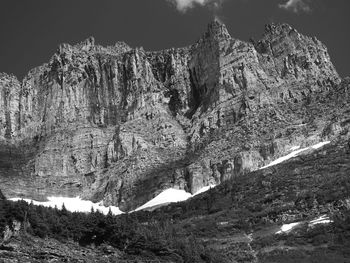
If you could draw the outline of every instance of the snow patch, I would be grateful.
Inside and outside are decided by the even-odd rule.
[[[295,146],[290,149],[294,151],[285,156],[279,158],[267,165],[259,169],[262,169],[276,165],[290,159],[295,157],[299,155],[298,154],[309,149],[318,149],[330,143],[330,141],[325,141],[327,142],[322,142],[312,146],[305,148],[300,149],[300,146]]]
[[[154,198],[143,205],[134,210],[134,211],[138,211],[156,206],[165,205],[171,203],[186,201],[186,200],[209,190],[214,187],[216,186],[214,185],[210,185],[202,188],[194,194],[189,193],[184,190],[175,189],[171,188],[164,191],[160,194]]]
[[[79,197],[74,198],[60,197],[48,197],[48,201],[44,202],[41,202],[29,199],[16,198],[8,199],[11,201],[17,201],[22,200],[28,203],[34,202],[32,203],[35,205],[41,205],[47,207],[53,207],[51,208],[57,207],[58,209],[62,209],[63,204],[68,211],[73,212],[91,212],[91,208],[93,208],[96,212],[97,210],[104,214],[108,214],[110,208],[111,212],[115,215],[118,215],[123,213],[118,207],[112,206],[107,207],[102,205],[102,202],[98,203],[94,203],[90,201],[83,200]]]
[[[328,215],[323,215],[309,222],[307,221],[298,222],[287,224],[282,225],[282,226],[279,231],[278,231],[274,234],[278,234],[287,233],[294,229],[297,226],[303,223],[308,223],[308,227],[312,227],[319,224],[329,224],[333,222],[329,217]]]
[[[282,226],[279,231],[276,232],[276,234],[280,234],[289,232],[290,231],[294,228],[300,224],[302,223],[300,222],[296,222],[298,223],[294,223],[286,224],[282,225]]]
[[[309,226],[313,226],[319,224],[328,224],[333,222],[327,215],[324,215],[320,216],[320,217],[309,222]]]
[[[318,149],[330,143],[330,141],[325,141],[327,142],[322,142],[315,145],[311,146],[311,148],[316,149]]]
[[[164,191],[160,194],[154,198],[138,208],[134,211],[144,210],[142,209],[153,207],[159,205],[171,203],[184,201],[192,197],[192,195],[184,190],[173,189],[171,188]]]
[[[204,187],[199,190],[194,194],[192,195],[195,196],[202,193],[207,191],[210,190],[210,189],[215,187],[217,185],[211,185]]]
[[[303,151],[307,150],[309,148],[302,148],[304,149],[300,149],[292,152],[285,156],[279,158],[267,165],[259,169],[262,169],[276,165],[292,158],[297,156],[297,155]]]

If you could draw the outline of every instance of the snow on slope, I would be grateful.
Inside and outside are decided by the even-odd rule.
[[[320,217],[309,222],[309,226],[312,226],[320,224],[328,224],[333,222],[327,215],[324,215],[320,216]]]
[[[301,222],[298,222],[294,223],[286,224],[282,225],[280,230],[275,233],[277,234],[287,233],[289,232],[294,228],[300,224],[301,224]]]
[[[322,142],[317,144],[310,147],[308,148],[318,149],[330,143],[330,141],[325,141],[327,142]]]
[[[204,187],[199,190],[194,194],[192,195],[194,196],[198,195],[209,190],[210,190],[210,189],[215,187],[215,185],[211,185]]]
[[[189,193],[183,190],[173,189],[171,188],[164,191],[160,194],[146,203],[135,210],[136,211],[143,210],[143,209],[152,207],[157,206],[162,204],[166,204],[175,202],[179,202],[184,201],[193,196]]]
[[[306,221],[297,222],[288,224],[285,224],[281,226],[280,230],[275,233],[276,234],[288,233],[301,224],[308,223],[308,227],[314,227],[315,225],[322,224],[329,224],[333,222],[329,217],[328,215],[323,215],[321,216],[308,222]]]
[[[160,194],[135,210],[133,211],[137,211],[157,206],[164,205],[171,203],[186,201],[188,199],[192,197],[207,191],[212,188],[216,186],[215,185],[211,185],[202,188],[194,194],[189,193],[184,190],[173,189],[171,188],[164,191]]]
[[[48,197],[48,201],[44,202],[35,201],[30,199],[26,199],[16,198],[9,199],[10,201],[14,201],[23,200],[29,203],[33,202],[34,205],[41,205],[47,207],[53,207],[54,209],[55,205],[58,209],[62,209],[62,205],[65,204],[64,205],[68,211],[75,212],[91,212],[91,208],[92,208],[96,211],[97,210],[103,213],[103,214],[107,214],[109,212],[109,208],[114,215],[118,215],[123,213],[124,212],[120,211],[118,207],[110,206],[111,207],[106,207],[104,206],[100,203],[94,203],[90,201],[83,200],[78,197],[74,198],[58,197]]]
[[[322,142],[312,146],[305,148],[300,149],[300,146],[295,146],[290,149],[294,151],[285,156],[279,158],[267,165],[259,169],[262,169],[276,165],[294,157],[298,156],[298,154],[306,150],[311,149],[318,149],[324,146],[325,145],[330,143],[330,141],[325,141],[327,142]]]

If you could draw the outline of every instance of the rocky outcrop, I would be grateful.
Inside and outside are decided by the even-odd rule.
[[[0,137],[1,141],[13,138],[18,130],[19,116],[20,109],[19,108],[19,97],[21,85],[15,76],[8,75],[1,72],[0,77],[0,84],[1,88],[0,99]]]
[[[215,20],[197,43],[187,48],[173,49],[157,52],[148,52],[140,48],[132,49],[123,42],[106,48],[96,45],[93,37],[75,46],[62,44],[48,63],[29,72],[21,84],[15,77],[2,74],[0,78],[0,177],[2,188],[7,197],[29,197],[42,200],[51,195],[83,196],[91,200],[116,205],[125,210],[133,209],[149,200],[165,188],[174,187],[188,190],[193,193],[204,186],[224,181],[233,177],[256,169],[287,152],[292,146],[315,143],[325,138],[332,139],[341,133],[346,136],[347,123],[343,124],[327,115],[320,115],[319,107],[329,112],[331,102],[325,102],[329,95],[342,88],[341,81],[330,60],[326,47],[317,39],[304,36],[286,24],[267,26],[261,41],[249,43],[232,38],[223,24]],[[344,110],[337,105],[339,119]],[[347,104],[347,98],[337,96],[339,100]]]
[[[2,246],[7,243],[10,242],[11,238],[18,236],[20,233],[22,223],[14,219],[11,226],[6,225],[1,237],[0,242],[0,246]]]
[[[6,198],[1,191],[0,189],[0,200],[5,200]]]

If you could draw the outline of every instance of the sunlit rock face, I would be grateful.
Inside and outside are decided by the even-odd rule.
[[[348,85],[340,79],[331,62],[325,46],[317,39],[304,36],[286,24],[267,26],[261,41],[244,42],[231,37],[226,27],[218,21],[213,21],[199,41],[190,47],[148,53],[141,48],[133,49],[123,43],[108,47],[101,47],[91,38],[75,46],[62,44],[48,63],[29,72],[21,84],[15,77],[4,74],[0,75],[0,168],[1,188],[7,197],[26,197],[43,201],[48,196],[82,197],[97,202],[103,200],[106,205],[114,205],[125,211],[135,209],[166,189],[171,188],[182,189],[194,193],[206,186],[220,183],[232,177],[261,167],[283,155],[294,145],[308,146],[341,135],[345,137],[347,124],[340,125],[339,121],[319,112],[320,107],[324,113],[332,107],[328,94]],[[341,95],[340,100],[348,98]]]

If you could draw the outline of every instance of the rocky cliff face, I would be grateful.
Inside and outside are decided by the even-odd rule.
[[[0,200],[5,200],[6,198],[0,190]]]
[[[133,49],[122,42],[106,48],[95,44],[93,37],[75,46],[62,44],[48,63],[29,72],[21,84],[15,77],[4,74],[0,74],[0,177],[2,189],[7,197],[27,197],[43,199],[51,195],[83,196],[88,199],[118,206],[123,210],[130,210],[144,203],[164,189],[170,187],[185,189],[193,193],[204,186],[215,183],[220,183],[234,176],[254,170],[285,153],[293,146],[309,144],[347,134],[347,124],[342,126],[331,116],[321,114],[325,96],[340,87],[341,80],[330,60],[326,47],[317,39],[304,36],[286,24],[266,26],[265,33],[260,41],[248,43],[232,38],[223,24],[214,20],[197,43],[187,48],[173,49],[157,52],[148,52],[140,48]]]

